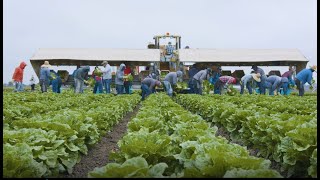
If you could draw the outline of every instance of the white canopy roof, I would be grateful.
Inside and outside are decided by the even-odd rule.
[[[181,62],[258,62],[279,61],[299,61],[308,62],[308,61],[301,52],[297,49],[180,49],[179,52],[179,57]]]
[[[36,52],[30,60],[87,60],[97,60],[101,61],[105,60],[110,61],[160,61],[160,49],[125,49],[91,48],[90,49],[86,48],[41,48]]]

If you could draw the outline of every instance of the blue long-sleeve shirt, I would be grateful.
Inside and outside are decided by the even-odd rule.
[[[266,80],[266,81],[270,83],[271,83],[272,87],[271,85],[271,92],[277,89],[278,90],[280,89],[281,85],[281,77],[274,75],[269,76]]]
[[[301,71],[296,75],[296,78],[303,84],[307,83],[306,82],[311,85],[313,84],[311,83],[312,77],[312,70],[310,69],[305,69]]]
[[[51,78],[50,73],[50,69],[46,67],[41,67],[40,72],[40,78],[38,79],[43,80],[49,81],[50,76]]]
[[[246,74],[248,75],[244,75],[241,79],[241,80],[245,86],[246,86],[248,82],[253,82],[254,79],[253,78],[252,74]]]

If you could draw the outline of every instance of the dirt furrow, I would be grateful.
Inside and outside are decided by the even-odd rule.
[[[118,147],[117,143],[123,136],[126,133],[127,129],[127,125],[130,120],[137,114],[141,105],[137,105],[137,106],[133,111],[128,113],[118,124],[114,126],[112,130],[103,137],[102,137],[101,141],[88,150],[88,155],[84,155],[81,157],[81,161],[74,166],[72,174],[62,174],[58,177],[61,178],[87,178],[88,176],[88,172],[92,171],[95,167],[100,167],[105,166],[108,162],[109,164],[109,155],[110,151],[114,149],[118,149]]]

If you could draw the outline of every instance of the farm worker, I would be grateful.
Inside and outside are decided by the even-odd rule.
[[[202,85],[204,80],[208,80],[209,79],[212,72],[213,71],[209,68],[202,70],[196,73],[193,77],[193,82],[195,94],[199,94],[202,95]]]
[[[103,80],[103,84],[105,88],[107,94],[110,93],[112,78],[112,72],[111,67],[108,63],[107,61],[103,61],[102,64],[104,68],[103,70],[102,68],[103,78],[102,76]]]
[[[15,68],[14,75],[13,73],[12,80],[15,86],[14,92],[21,91],[23,91],[23,86],[22,84],[23,80],[24,68],[28,65],[24,62],[21,62],[19,66]]]
[[[299,96],[303,96],[304,94],[304,84],[307,83],[311,86],[312,86],[312,81],[311,83],[313,72],[315,72],[313,71],[318,72],[316,71],[317,67],[318,66],[314,65],[310,68],[307,68],[301,71],[297,74],[295,78],[295,82],[297,86],[297,87],[299,90]]]
[[[77,69],[73,71],[72,75],[73,79],[75,76],[75,74],[78,69],[77,67]],[[74,87],[74,93],[76,90],[76,82],[74,80],[73,89]]]
[[[188,86],[190,89],[189,93],[190,92],[191,93],[195,93],[193,81],[193,76],[200,71],[197,69],[195,63],[188,72],[189,77]]]
[[[255,65],[253,65],[251,69],[255,70],[254,71],[254,73],[260,73],[261,77],[259,78],[261,78],[261,82],[257,82],[258,88],[259,86],[260,94],[265,94],[265,89],[264,84],[267,78],[267,76],[265,74],[264,70],[260,68]]]
[[[156,86],[160,87],[161,86],[161,82],[152,78],[145,78],[141,83],[142,95],[142,100],[141,98],[142,102],[146,97],[150,95],[150,94],[155,92],[155,88]]]
[[[254,74],[256,73],[251,73],[253,74],[244,75],[241,79],[240,84],[241,88],[240,90],[240,94],[243,94],[245,85],[248,90],[250,95],[251,93],[252,95],[252,92],[251,83],[256,82],[261,82],[260,76],[261,77],[260,73]]]
[[[267,83],[266,84],[264,87],[269,89],[269,95],[275,95],[273,94],[277,95],[277,93],[279,90],[282,84],[285,80],[286,79],[282,80],[282,78],[276,75],[270,75],[266,80]]]
[[[288,92],[289,84],[293,86],[295,85],[295,83],[292,77],[293,73],[294,73],[294,69],[290,67],[288,72],[287,70],[281,77],[284,77],[288,79],[288,82],[283,82],[281,88],[282,86],[285,95],[288,95]]]
[[[165,89],[167,93],[171,98],[173,94],[173,89],[174,89],[177,83],[179,77],[182,77],[182,71],[179,71],[175,72],[171,72],[166,75],[163,82],[165,87]]]
[[[157,78],[157,77],[156,73],[153,72],[151,73],[147,76],[145,77],[147,78],[151,78],[156,80]]]
[[[280,88],[283,88],[284,95],[288,95],[288,89],[289,81],[287,77],[281,77],[281,83],[279,87],[277,92],[280,93]]]
[[[41,65],[40,72],[40,79],[39,77],[40,81],[41,91],[42,93],[47,92],[47,88],[49,84],[49,78],[52,78],[50,74],[50,70],[51,66],[48,61],[45,61],[43,65]]]
[[[171,42],[168,42],[168,45],[166,45],[166,55],[172,55],[175,48],[174,47]]]
[[[59,75],[54,70],[50,70],[50,72],[51,78],[50,83],[52,86],[52,91],[55,93],[61,93],[61,89],[62,81]]]
[[[32,74],[30,81],[31,91],[34,91],[35,89],[35,79],[33,75]]]
[[[217,69],[213,71],[213,73],[209,80],[211,84],[213,84],[214,85],[217,80],[218,80],[221,75],[221,67],[217,67]]]
[[[121,63],[119,68],[116,72],[115,82],[116,88],[117,93],[118,95],[123,94],[124,88],[124,77],[125,79],[124,70],[126,68],[125,64]]]
[[[168,41],[168,45],[166,45],[166,54],[165,58],[167,62],[168,61],[167,59],[171,60],[169,62],[170,69],[171,68],[175,69],[176,64],[174,64],[176,63],[172,61],[173,59],[172,60],[174,53],[175,48],[170,41],[169,43]]]
[[[97,66],[96,65],[94,72],[93,70],[92,76],[95,81],[95,83],[93,91],[94,94],[101,93],[103,93],[102,78],[102,73],[99,67]]]
[[[126,94],[130,94],[130,90],[132,83],[132,81],[127,78],[124,78],[124,86],[125,92]],[[124,75],[127,76],[131,75],[132,71],[130,67],[129,66],[126,66],[125,70],[124,68]]]
[[[223,76],[219,77],[219,78],[214,85],[214,94],[221,94],[223,87],[225,90],[226,88],[228,92],[232,92],[231,91],[228,87],[229,84],[236,84],[237,80],[237,79],[231,76]]]
[[[288,78],[289,81],[293,79],[292,77],[294,72],[294,69],[290,67],[288,72],[287,70],[281,77],[285,77]]]
[[[86,79],[88,78],[87,75],[90,70],[90,67],[88,66],[83,66],[85,67],[81,67],[77,69],[74,73],[75,89],[75,93],[83,93],[83,91],[84,83],[88,83]]]

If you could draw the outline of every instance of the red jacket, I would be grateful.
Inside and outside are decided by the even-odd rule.
[[[124,74],[127,75],[131,74],[131,68],[130,67],[126,67],[124,70]]]
[[[20,67],[15,68],[15,70],[12,78],[14,81],[21,82],[23,81],[23,73],[24,69],[27,64],[25,62],[21,62],[19,66]]]

